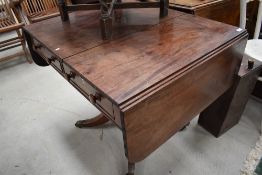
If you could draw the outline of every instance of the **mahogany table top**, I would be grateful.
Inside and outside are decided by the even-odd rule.
[[[25,27],[25,29],[30,31],[30,34],[36,38],[44,45],[57,55],[59,58],[63,59],[81,52],[95,47],[107,42],[101,39],[100,26],[99,22],[100,16],[100,11],[81,11],[79,12],[75,12],[70,14],[70,21],[66,22],[61,21],[60,17],[51,18],[51,19],[42,21]],[[146,9],[143,10],[139,9],[132,9],[132,10],[126,10],[123,12],[119,10],[119,14],[124,13],[120,23],[114,23],[114,28],[112,36],[113,40],[128,34],[133,33],[140,30],[143,30],[159,23],[159,14],[157,11]],[[162,20],[163,21],[168,20],[177,16],[185,15],[183,13],[177,11],[170,13],[170,15]],[[141,16],[145,10],[148,15],[146,16]],[[134,13],[130,13],[134,10]]]
[[[117,104],[120,105],[140,94],[147,94],[153,91],[160,82],[171,81],[196,65],[208,59],[207,55],[211,55],[223,48],[236,37],[246,34],[244,30],[239,32],[236,27],[205,19],[171,10],[168,17],[163,19],[159,22],[158,12],[154,9],[146,9],[140,10],[133,9],[120,11],[120,22],[115,23],[113,38],[110,42],[101,40],[99,25],[99,12],[79,12],[70,14],[70,23],[62,23],[59,17],[34,24],[26,27],[25,30],[30,30],[30,34],[34,36],[38,40],[92,84],[103,92]]]

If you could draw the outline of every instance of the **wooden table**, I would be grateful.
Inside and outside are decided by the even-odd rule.
[[[175,9],[181,11],[199,16],[210,19],[225,23],[236,26],[239,26],[240,12],[240,0],[170,0],[170,8]]]
[[[31,52],[35,62],[43,66],[50,64],[85,97],[103,113],[94,119],[78,122],[77,126],[81,127],[102,124],[109,120],[116,124],[123,134],[125,153],[129,163],[129,175],[134,174],[134,164],[144,159],[172,136],[231,87],[238,71],[247,39],[247,33],[232,26],[171,10],[168,16],[160,20],[158,9],[131,9],[129,10],[118,10],[115,15],[116,17],[113,29],[113,38],[109,41],[103,41],[100,35],[99,12],[79,12],[70,14],[70,22],[63,23],[59,17],[30,25],[23,29]]]

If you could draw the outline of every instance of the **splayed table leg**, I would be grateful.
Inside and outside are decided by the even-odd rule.
[[[75,126],[79,128],[92,127],[98,126],[104,124],[110,120],[102,114],[99,114],[99,115],[93,118],[84,120],[80,120],[75,123]]]

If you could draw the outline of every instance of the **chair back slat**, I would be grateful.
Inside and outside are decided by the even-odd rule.
[[[51,9],[51,6],[49,0],[45,0],[44,2],[46,9]]]
[[[4,24],[2,25],[7,25],[5,26],[11,25],[10,23],[14,24],[16,20],[13,12],[11,8],[10,7],[10,3],[12,3],[8,0],[0,0],[0,22]]]
[[[32,8],[35,9],[33,10],[37,12],[41,11],[38,6],[36,2],[34,1],[36,0],[32,0],[30,1],[32,5]]]
[[[10,14],[10,13],[7,7],[6,0],[0,0],[0,8],[1,16],[0,14],[1,19],[4,19],[9,18]]]
[[[27,3],[26,4],[30,13],[28,14],[32,15],[34,12],[34,7],[31,1],[23,1]]]
[[[51,4],[50,0],[45,0],[47,1],[44,1],[47,8],[50,9],[52,8],[52,4]]]
[[[22,8],[23,8],[26,14],[30,16],[32,14],[32,10],[30,8],[28,1],[24,1],[22,4]]]
[[[42,8],[45,12],[46,10],[46,9],[43,1],[37,1],[37,3],[41,10]]]
[[[240,28],[241,28],[245,29],[246,25],[246,18],[247,8],[247,4],[246,0],[240,0]]]
[[[247,8],[247,3],[251,1],[252,0],[240,0],[240,28],[241,28],[245,29],[246,25]],[[255,31],[254,35],[254,39],[258,39],[261,28],[262,16],[262,0],[258,0],[261,2],[259,2],[259,6],[257,18]]]
[[[56,8],[57,10],[58,8],[56,1],[57,0],[24,0],[22,3],[22,7],[28,17],[33,16],[37,14],[44,13],[48,11]]]
[[[259,37],[260,32],[261,28],[262,18],[262,0],[260,0],[259,5],[257,18],[255,31],[254,35],[254,39],[258,39]]]

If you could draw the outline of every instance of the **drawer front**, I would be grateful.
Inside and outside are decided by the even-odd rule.
[[[44,58],[46,62],[54,67],[58,72],[63,73],[63,69],[62,68],[61,63],[58,58],[47,49],[41,44],[37,41],[38,40],[33,39],[33,47],[34,51],[36,51],[40,56]]]
[[[108,116],[114,122],[121,128],[120,114],[115,114],[114,112],[114,108],[113,103],[98,90],[92,86],[77,73],[64,63],[63,62],[64,73],[66,79],[77,89],[94,105],[102,112]],[[116,110],[115,110],[115,112],[120,112]]]

